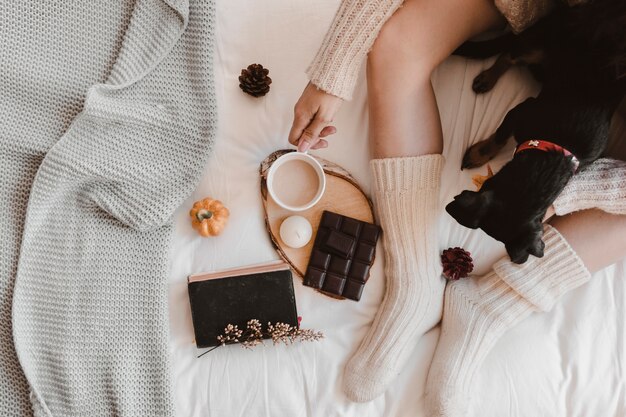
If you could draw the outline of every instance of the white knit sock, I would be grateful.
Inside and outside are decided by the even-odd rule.
[[[572,178],[553,204],[557,215],[565,215],[580,210],[598,208],[606,212],[614,214],[626,214],[626,162],[612,159],[599,159]]]
[[[544,235],[545,253],[543,258],[531,258],[522,265],[512,263],[507,256],[495,264],[493,271],[478,279],[465,279],[449,283],[445,291],[443,319],[440,337],[428,377],[426,391],[426,403],[429,417],[445,416],[460,417],[467,415],[474,378],[488,353],[505,332],[527,317],[534,311],[549,311],[562,294],[587,282],[591,276],[580,259],[561,235],[552,226],[546,226]]]
[[[443,158],[440,154],[415,157],[393,158],[372,160],[370,164],[373,176],[373,193],[374,203],[383,232],[386,285],[385,295],[372,325],[357,351],[346,366],[344,376],[344,391],[351,400],[361,402],[368,401],[383,393],[402,368],[420,336],[437,324],[441,317],[445,281],[442,277],[438,249],[439,184]]]

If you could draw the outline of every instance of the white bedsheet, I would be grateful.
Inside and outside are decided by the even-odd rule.
[[[323,341],[286,347],[269,345],[249,351],[237,346],[222,347],[197,360],[186,288],[187,274],[278,259],[265,231],[259,193],[258,163],[275,149],[286,147],[293,106],[307,81],[303,72],[321,40],[338,4],[338,0],[217,0],[217,21],[216,78],[220,120],[215,150],[197,190],[177,212],[175,242],[171,256],[170,289],[171,350],[177,407],[180,416],[226,417],[373,416],[423,416],[423,387],[440,330],[434,329],[421,339],[404,371],[384,395],[367,404],[350,403],[341,391],[343,366],[362,339],[373,318],[383,294],[382,256],[378,257],[361,302],[332,300],[302,285],[299,278],[294,278],[299,314],[303,317],[302,326],[321,330],[327,335]],[[484,417],[521,416],[605,417],[626,415],[624,307],[626,303],[625,262],[596,274],[590,283],[565,296],[550,314],[535,314],[507,334],[490,353],[476,383],[472,415]],[[441,197],[442,205],[463,189],[473,189],[471,175],[486,170],[460,172],[459,167],[463,152],[469,144],[484,138],[495,129],[508,109],[535,91],[537,85],[519,68],[508,72],[490,95],[477,96],[470,90],[472,79],[487,63],[452,57],[438,69],[433,78],[444,127],[446,161]],[[344,105],[335,121],[339,131],[331,140],[330,148],[316,153],[345,167],[369,191],[366,92],[362,76],[354,100]],[[472,252],[478,274],[487,271],[492,263],[505,254],[502,245],[480,232],[461,227],[442,210],[440,247],[461,246]],[[191,228],[186,214],[193,201],[207,195],[221,200],[232,210],[229,225],[220,237],[201,239]],[[239,91],[237,79],[240,69],[255,61],[269,68],[273,81],[269,95],[260,99],[251,98]],[[491,166],[498,169],[510,154],[504,151]]]

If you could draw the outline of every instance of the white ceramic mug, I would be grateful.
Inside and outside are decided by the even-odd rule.
[[[272,199],[281,207],[294,212],[307,210],[317,204],[323,195],[326,185],[326,178],[321,164],[313,157],[305,153],[295,151],[283,155],[274,161],[268,171],[267,178],[267,189]],[[313,169],[318,184],[310,184],[302,183],[302,176],[303,172],[293,172],[285,171],[285,164],[291,161],[299,161],[305,163]],[[298,194],[298,190],[305,194],[305,201],[300,204],[294,204],[293,201],[286,201],[286,194],[294,195]],[[317,185],[316,189],[307,189],[303,187],[313,187]],[[289,178],[284,175],[289,173],[293,174]],[[282,177],[279,180],[277,174]],[[299,168],[295,165],[293,169]],[[284,169],[280,170],[282,166]]]

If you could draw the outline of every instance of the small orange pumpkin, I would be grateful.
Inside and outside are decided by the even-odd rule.
[[[197,230],[201,236],[206,237],[219,235],[226,225],[229,215],[229,210],[225,207],[221,201],[208,198],[206,198],[195,202],[189,213],[192,221],[193,228]]]

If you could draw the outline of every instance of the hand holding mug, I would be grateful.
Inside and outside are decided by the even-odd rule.
[[[305,152],[311,149],[327,148],[328,143],[324,138],[336,133],[336,128],[331,124],[343,101],[342,99],[318,89],[316,86],[309,82],[303,92],[294,109],[294,119],[289,136],[289,142],[298,147],[298,151]]]

